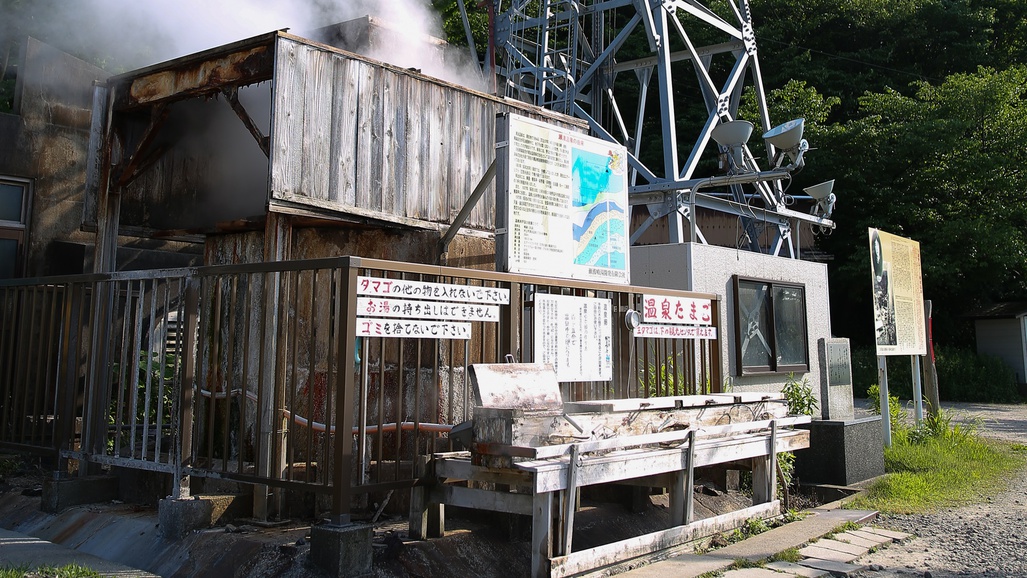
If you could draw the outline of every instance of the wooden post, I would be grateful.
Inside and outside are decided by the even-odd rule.
[[[771,502],[776,499],[776,420],[771,420],[770,427],[769,450],[766,456],[753,458],[752,474],[753,484],[753,505]]]
[[[257,477],[268,479],[277,476],[283,471],[284,457],[284,444],[275,437],[285,429],[284,418],[275,407],[283,403],[283,380],[279,377],[284,368],[283,355],[287,348],[287,338],[279,325],[282,295],[282,274],[276,271],[264,273],[263,282],[263,306],[262,347],[257,392],[259,421],[255,440],[258,448]],[[269,211],[265,225],[264,238],[264,262],[280,262],[288,259],[290,251],[291,228],[287,216]],[[253,517],[259,520],[267,520],[272,510],[268,502],[269,487],[265,485],[254,485]],[[340,434],[339,439],[349,439]]]
[[[435,501],[432,497],[432,489],[437,482],[429,456],[418,456],[416,466],[416,473],[420,480],[411,490],[410,507],[409,534],[411,538],[420,540],[444,536],[445,530],[444,504]]]
[[[577,474],[579,458],[579,448],[578,444],[571,444],[570,451],[568,469],[568,481],[564,500],[563,539],[560,546],[560,554],[565,555],[570,554],[573,534],[573,525],[576,506],[577,480]]]
[[[925,313],[925,326],[927,334],[927,354],[924,365],[925,388],[929,407],[928,411],[931,416],[937,417],[940,409],[940,399],[933,345],[932,322],[932,301],[927,299],[924,303]]]
[[[553,512],[553,492],[538,492],[533,495],[532,516],[532,530],[531,551],[532,555],[531,570],[531,576],[537,578],[550,575],[550,562],[552,555],[552,536],[551,532]]]

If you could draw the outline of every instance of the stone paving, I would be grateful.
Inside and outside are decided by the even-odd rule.
[[[858,559],[867,554],[870,550],[910,538],[910,534],[867,526],[859,529],[839,533],[830,538],[821,538],[798,550],[803,557],[797,564],[783,561],[769,563],[762,567],[729,570],[723,573],[723,578],[782,578],[786,576],[813,578],[824,576],[846,577],[868,569],[867,566],[858,563]]]

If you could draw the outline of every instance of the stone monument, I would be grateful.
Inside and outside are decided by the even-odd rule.
[[[879,415],[856,418],[854,413],[853,386],[849,340],[842,338],[823,338],[818,341],[821,381],[821,418],[801,427],[810,429],[810,448],[796,452],[795,472],[800,483],[830,484],[846,486],[884,474],[882,429]]]

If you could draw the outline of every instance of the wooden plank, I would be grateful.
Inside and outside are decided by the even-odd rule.
[[[581,437],[624,437],[694,427],[699,428],[704,436],[716,435],[769,427],[769,419],[778,419],[781,426],[810,421],[808,416],[786,417],[788,407],[782,402],[770,401],[758,407],[746,404],[738,404],[649,411],[632,411],[604,413],[566,413],[578,427],[574,427],[568,420],[552,419],[551,415],[521,416],[509,426],[495,429],[510,434],[501,438],[489,438],[475,434],[478,442],[495,442],[528,447],[538,447],[583,441]],[[754,413],[761,420],[753,422]]]
[[[299,183],[299,194],[316,199],[329,200],[329,173],[332,169],[330,159],[334,123],[324,121],[332,118],[333,93],[337,90],[332,63],[335,58],[333,54],[307,47],[297,47],[299,58],[303,68],[302,106],[299,111],[300,115],[299,123],[303,129],[303,141],[290,143],[292,148],[300,149],[301,179]]]
[[[449,176],[449,165],[461,162],[460,158],[451,155],[447,143],[447,112],[450,106],[448,95],[453,92],[444,86],[427,83],[421,83],[431,96],[428,111],[425,117],[431,121],[422,128],[422,143],[425,148],[426,160],[423,167],[422,181],[415,185],[414,191],[425,200],[425,218],[435,222],[449,222],[451,216],[448,211],[448,197],[452,191]]]
[[[536,460],[556,458],[567,455],[572,446],[577,446],[581,453],[608,450],[623,449],[648,445],[665,444],[685,441],[691,431],[696,431],[691,429],[677,430],[654,434],[617,437],[606,439],[536,447],[501,444],[478,444],[474,450],[478,453],[488,453],[498,455],[532,458]],[[771,421],[763,421],[701,428],[698,432],[708,437],[714,435],[738,433],[753,430],[759,430],[769,426]],[[780,424],[788,425],[810,422],[808,415],[776,420]],[[574,419],[578,416],[568,416]]]
[[[446,214],[442,222],[451,223],[453,216],[459,213],[480,179],[473,179],[468,175],[469,161],[471,152],[467,131],[471,118],[467,114],[468,95],[464,93],[454,92],[449,95],[449,101],[446,107],[445,133],[446,152],[444,153],[449,159],[445,166],[447,186],[443,197]]]
[[[487,490],[450,485],[440,485],[432,489],[429,500],[457,506],[495,512],[517,514],[532,515],[533,499],[531,495]]]
[[[302,166],[300,162],[301,151],[296,143],[303,142],[302,101],[297,99],[303,94],[303,63],[295,43],[282,41],[277,46],[273,95],[271,138],[271,198],[282,198],[287,195],[294,195],[302,177]]]
[[[411,104],[409,100],[409,87],[412,79],[403,75],[397,75],[387,70],[378,70],[378,77],[381,88],[380,133],[380,164],[381,180],[377,203],[373,202],[367,207],[391,215],[404,215],[403,200],[407,184],[406,168],[411,161],[409,157],[409,130],[416,117],[411,118]]]
[[[354,145],[356,152],[356,206],[371,210],[375,210],[374,201],[380,209],[381,181],[381,135],[375,131],[380,131],[381,97],[380,73],[374,66],[367,66],[362,68],[357,110],[357,139]]]
[[[685,457],[689,448],[675,448],[664,450],[632,450],[585,458],[578,473],[578,484],[582,486],[613,482],[679,470],[687,467]],[[724,439],[711,443],[695,442],[695,467],[699,467],[767,455],[768,449],[768,436],[758,435],[739,439]],[[565,489],[567,460],[563,459],[515,463],[514,468],[535,473],[535,492],[559,491]],[[791,430],[778,435],[777,452],[801,449],[809,447],[809,432],[805,430]]]
[[[502,363],[498,364],[473,364],[468,366],[477,404],[489,408],[511,408],[515,409],[563,411],[563,401],[553,366],[546,364],[520,363]],[[547,415],[544,419],[551,419]]]
[[[643,560],[657,556],[665,556],[699,538],[737,528],[749,518],[769,518],[777,515],[780,510],[780,502],[774,502],[758,505],[668,529],[572,553],[565,556],[554,558],[551,563],[551,577],[556,578],[571,576],[598,569],[631,559]]]
[[[332,172],[330,199],[345,207],[356,205],[356,186],[357,160],[353,144],[357,142],[357,109],[361,68],[367,66],[359,61],[345,58],[335,58],[335,75],[337,86],[334,92],[334,99],[332,115],[332,122],[334,126],[331,158]]]
[[[469,458],[440,458],[436,455],[436,476],[441,479],[458,480],[464,480],[513,485],[526,485],[531,483],[532,476],[530,472],[508,469],[496,469],[473,465]]]
[[[691,429],[678,429],[673,431],[665,431],[661,433],[651,433],[647,435],[627,435],[605,439],[597,439],[589,441],[580,441],[575,444],[561,444],[557,446],[543,446],[539,448],[527,448],[520,446],[506,446],[499,444],[493,444],[486,448],[502,455],[524,456],[539,460],[558,458],[568,455],[573,447],[581,453],[611,450],[623,450],[629,448],[637,448],[643,446],[654,446],[660,444],[674,444],[674,442],[683,442],[688,436]]]
[[[622,399],[569,402],[565,405],[565,410],[571,413],[584,412],[618,412],[666,409],[675,409],[716,405],[732,405],[736,403],[733,395],[688,395],[686,396],[667,396],[643,398],[626,398]],[[761,394],[767,396],[767,400],[778,400],[781,396],[774,394]]]

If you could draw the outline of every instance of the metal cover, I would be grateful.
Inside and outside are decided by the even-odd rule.
[[[477,404],[484,407],[535,410],[562,410],[563,406],[562,396],[553,366],[549,364],[503,363],[499,364],[471,364],[470,375],[475,394]]]

